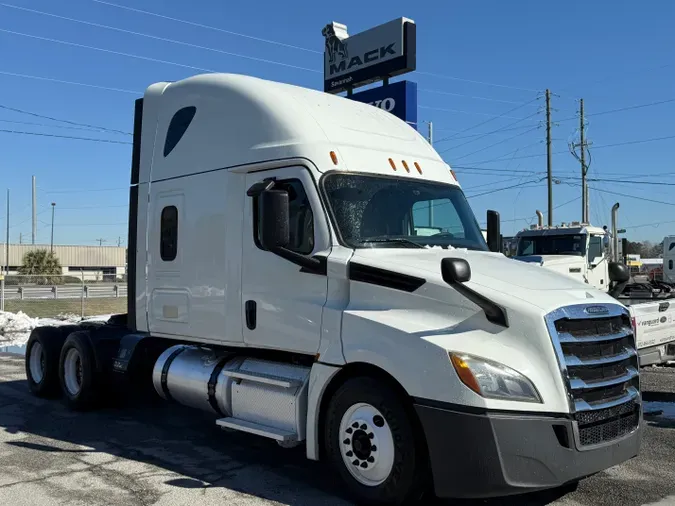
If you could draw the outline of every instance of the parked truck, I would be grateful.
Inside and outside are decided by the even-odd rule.
[[[27,344],[26,371],[31,392],[39,396],[62,396],[68,406],[79,411],[97,406],[107,391],[151,385],[162,398],[211,412],[220,427],[264,436],[285,447],[303,445],[308,459],[329,462],[358,504],[403,504],[418,499],[428,490],[441,497],[492,497],[564,486],[637,456],[640,447],[642,414],[637,355],[628,311],[604,292],[534,266],[507,259],[500,252],[499,215],[488,210],[487,242],[452,170],[416,130],[383,110],[340,97],[245,76],[212,74],[151,85],[136,103],[130,192],[128,314],[114,316],[107,324],[34,329]],[[425,222],[429,207],[434,206],[434,222]]]
[[[640,261],[639,255],[623,264],[619,255],[617,223],[619,203],[612,208],[612,232],[605,227],[595,227],[590,224],[575,222],[550,227],[544,226],[541,213],[537,211],[539,223],[518,233],[517,260],[528,262],[573,278],[608,293],[628,308],[631,318],[640,359],[640,365],[644,366],[664,363],[675,359],[675,285],[654,281],[647,283],[634,282],[630,277],[635,263]],[[664,240],[664,252],[672,242],[675,250],[675,241]]]

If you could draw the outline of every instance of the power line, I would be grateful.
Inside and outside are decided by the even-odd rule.
[[[629,226],[625,226],[621,228],[627,229],[636,228],[640,228],[650,226],[657,227],[660,225],[666,224],[675,223],[675,220],[668,220],[670,221],[665,221],[650,223],[637,225]]]
[[[527,128],[531,128],[530,125],[519,126],[521,127],[509,128],[514,125],[538,115],[538,112],[537,112],[523,118],[507,125],[503,128],[500,128],[486,133],[467,136],[457,137],[453,140],[459,140],[465,138],[472,137],[476,137],[468,141],[461,143],[448,149],[456,149],[463,146],[474,142],[492,134],[509,131],[522,129]],[[436,142],[436,144],[449,140],[452,140],[451,137],[446,137]]]
[[[82,223],[84,224],[76,223],[59,223],[55,224],[55,228],[66,227],[87,227],[110,226],[120,226],[124,225],[125,226],[129,224],[126,222],[120,222],[118,223]]]
[[[131,136],[131,133],[123,131],[100,126],[83,123],[52,117],[21,109],[0,104],[0,109],[12,111],[18,113],[49,120],[87,128],[95,130],[108,132]]]
[[[515,150],[498,156],[493,159],[489,160],[488,161],[509,161],[516,159],[515,154],[522,150],[541,144],[543,140],[539,140],[524,146],[520,147]],[[479,150],[470,154],[475,154],[484,150]],[[492,145],[487,147],[493,147],[495,144]],[[480,163],[486,163],[486,160]],[[510,155],[515,155],[511,158]],[[464,156],[469,156],[468,154]]]
[[[525,88],[493,83],[473,80],[451,76],[442,75],[434,73],[428,72],[424,72],[418,71],[417,74],[449,80],[459,81],[496,87],[521,91],[530,92],[539,92],[539,90]],[[91,0],[94,1],[100,1],[98,0]]]
[[[618,143],[603,145],[594,145],[592,149],[599,149],[629,145],[661,141],[664,140],[675,139],[675,135],[667,136],[662,137],[638,140],[625,141]],[[539,157],[548,156],[545,154],[537,154],[533,155],[526,155],[513,158],[514,159],[522,159]],[[497,161],[505,161],[502,159],[493,159],[474,162],[477,164],[486,163],[491,163]],[[565,150],[552,152],[553,155],[564,154],[570,153],[566,149]]]
[[[492,118],[472,126],[458,133],[463,133],[493,121],[498,118],[502,117],[506,117],[506,115],[528,105],[537,100],[536,96],[534,99],[525,102],[520,105]],[[458,134],[454,134],[454,135],[441,139],[435,142],[441,142],[455,138]],[[528,118],[514,118],[517,119],[524,120]]]
[[[181,23],[200,28],[207,29],[262,42],[275,45],[299,50],[317,54],[322,54],[322,52],[315,50],[280,42],[262,38],[244,34],[200,23],[172,17],[152,12],[101,0],[90,0],[93,2],[112,7],[159,18]]]
[[[637,199],[642,201],[646,201],[654,203],[662,204],[664,205],[675,206],[675,202],[668,202],[651,199],[644,197],[627,194],[612,191],[608,190],[599,189],[594,187],[590,187],[595,191],[630,198]]]
[[[88,209],[100,209],[123,208],[127,208],[129,204],[125,204],[121,205],[109,205],[105,206],[97,205],[91,206],[65,207],[59,207],[59,211],[81,210]]]
[[[275,61],[271,60],[234,53],[218,49],[177,40],[124,29],[108,25],[101,24],[54,14],[4,3],[0,3],[0,6],[3,6],[42,15],[56,18],[86,25],[138,36],[193,48],[205,50],[227,55],[251,60],[263,63],[273,64],[295,69],[318,73],[323,73],[323,71]]]
[[[50,190],[46,190],[38,188],[46,194],[76,193],[99,192],[129,190],[128,185],[127,187],[107,188],[80,189],[64,189]]]
[[[476,133],[458,137],[453,140],[469,139],[470,138],[487,136],[493,134],[506,132],[525,129],[531,128],[531,125],[522,125],[522,126],[510,128],[501,128],[488,132]],[[440,128],[435,128],[436,131],[447,131],[457,133],[461,133],[461,131],[452,130]],[[443,140],[443,139],[438,141],[434,141],[434,145]],[[519,120],[511,124],[516,124],[522,120]],[[462,145],[461,144],[454,147],[458,147]],[[529,119],[530,116],[524,119]]]
[[[66,41],[22,33],[0,28],[0,32],[2,32],[26,37],[65,45],[75,47],[84,48],[131,58],[165,64],[211,73],[215,73],[215,70],[184,64],[148,57],[137,55],[111,50]]]
[[[96,85],[58,79],[45,77],[4,71],[0,71],[0,75],[29,79],[38,80],[63,84],[67,84],[109,91],[138,95],[142,94],[142,92]]]
[[[498,118],[501,117],[507,119],[516,119],[520,121],[525,120],[532,116],[521,118],[511,116],[498,115],[473,111],[465,111],[461,110],[444,108],[440,108],[422,105],[419,105],[418,108],[423,109],[434,110],[444,112],[449,112],[467,114],[486,116],[494,118]],[[436,142],[441,142],[448,139],[443,139]]]
[[[590,114],[586,114],[586,117],[592,117],[621,112],[631,110],[654,106],[666,104],[675,102],[675,98],[670,98],[672,99],[667,99],[648,103],[614,109],[610,110],[602,111]],[[557,120],[557,122],[563,122],[577,119],[577,116],[573,116],[561,120]]]
[[[511,104],[520,104],[521,102],[491,98],[479,96],[463,94],[459,93],[428,89],[424,88],[418,88],[418,91],[427,93],[431,93],[443,95],[463,97],[479,100],[497,102]]]
[[[60,138],[74,140],[80,140],[94,142],[131,145],[133,142],[111,140],[105,139],[100,139],[83,137],[73,136],[69,136],[54,134],[43,133],[11,130],[0,129],[0,133],[6,133],[24,135],[28,135],[46,137]]]
[[[98,131],[92,128],[84,127],[78,127],[62,125],[35,122],[23,121],[12,120],[0,119],[0,122],[5,123],[25,125],[36,126],[50,128],[67,129],[72,130],[87,131],[87,132]]]
[[[491,190],[469,196],[466,198],[472,198],[490,194],[507,190],[515,188],[526,188],[538,186],[540,182],[546,178],[540,178],[542,179],[533,180],[518,184]],[[538,183],[532,186],[527,186],[531,183]]]
[[[458,160],[481,152],[503,143],[504,143],[532,132],[540,128],[540,126],[538,126],[526,131],[515,135],[508,138],[504,139],[467,154],[466,154],[454,159]],[[442,153],[454,148],[447,148],[439,153]],[[540,142],[538,140],[537,144]]]

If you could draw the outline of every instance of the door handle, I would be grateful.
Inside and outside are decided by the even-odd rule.
[[[253,330],[256,328],[257,312],[257,304],[254,300],[249,300],[245,302],[245,313],[246,325],[249,330]]]

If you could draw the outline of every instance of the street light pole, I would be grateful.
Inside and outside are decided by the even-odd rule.
[[[50,251],[53,255],[54,232],[54,216],[56,203],[52,202],[51,204],[52,208],[52,213],[51,230],[51,234]]]

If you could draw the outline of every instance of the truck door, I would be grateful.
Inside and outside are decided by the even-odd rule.
[[[247,197],[245,202],[242,244],[242,312],[245,323],[243,330],[246,345],[264,348],[275,348],[306,353],[316,353],[319,347],[323,307],[327,296],[327,275],[305,272],[297,265],[259,247],[257,236],[258,227],[254,220],[259,215],[253,211],[253,199]],[[289,249],[308,256],[323,252],[328,253],[330,246],[328,225],[313,178],[305,167],[290,167],[247,174],[244,191],[263,179],[275,177],[277,187],[289,191],[290,239]]]
[[[609,280],[608,279],[608,260],[605,251],[603,237],[602,235],[590,235],[588,244],[587,253],[588,269],[587,273],[588,283],[598,289],[605,291],[608,289]]]

